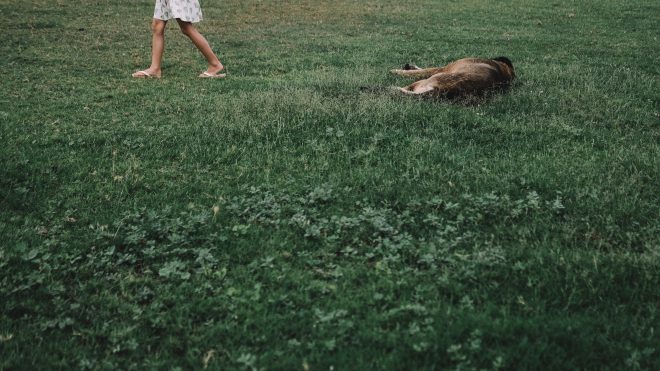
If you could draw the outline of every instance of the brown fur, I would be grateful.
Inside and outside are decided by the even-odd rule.
[[[508,58],[499,57],[494,59],[466,58],[455,61],[443,67],[421,69],[420,67],[406,65],[403,69],[392,70],[391,72],[398,75],[423,79],[405,87],[396,89],[406,94],[417,95],[435,95],[453,98],[468,95],[480,95],[490,89],[508,86],[515,77],[514,69]]]

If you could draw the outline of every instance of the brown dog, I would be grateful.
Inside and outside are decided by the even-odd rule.
[[[415,66],[406,65],[403,69],[391,70],[392,73],[403,76],[423,79],[405,87],[397,89],[406,94],[417,95],[434,95],[451,98],[469,95],[479,95],[493,88],[508,86],[515,77],[514,69],[510,60],[505,56],[492,59],[466,58],[455,61],[443,67],[422,69]]]

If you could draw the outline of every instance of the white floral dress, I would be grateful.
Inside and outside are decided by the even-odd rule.
[[[162,20],[179,19],[186,22],[196,23],[202,21],[202,11],[198,0],[156,0],[154,15],[154,18]]]

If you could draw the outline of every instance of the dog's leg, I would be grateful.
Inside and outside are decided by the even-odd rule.
[[[460,73],[439,73],[426,80],[427,84],[428,85],[433,87],[436,94],[446,97],[455,97],[467,92],[474,90],[473,84],[468,75]]]
[[[439,68],[414,69],[409,70],[401,69],[395,69],[390,71],[391,73],[402,76],[414,78],[428,78],[435,74],[439,73],[444,71],[444,66]]]
[[[402,88],[398,88],[399,91],[405,94],[412,95],[419,95],[432,92],[434,89],[433,85],[429,84],[427,80],[421,80]]]
[[[412,95],[429,94],[431,93],[435,95],[447,97],[454,97],[466,92],[474,91],[475,87],[467,76],[463,74],[439,73],[427,79],[417,81],[405,87],[398,89],[403,93]]]
[[[420,89],[413,91],[408,89],[404,87],[405,88],[398,88],[398,91],[408,95],[420,95],[431,92],[434,89],[429,87],[428,87],[424,89]]]

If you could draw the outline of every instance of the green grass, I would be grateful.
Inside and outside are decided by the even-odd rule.
[[[202,57],[172,23],[167,30],[163,80],[132,80],[129,73],[148,66],[152,1],[0,0],[0,143],[0,369],[200,369],[457,369],[645,369],[660,370],[660,104],[659,67],[660,5],[654,1],[300,1],[202,1],[206,20],[198,25],[228,68],[228,79],[207,81],[195,78],[206,67]],[[440,65],[465,56],[511,57],[519,77],[509,93],[467,104],[399,97],[385,91],[362,92],[359,87],[403,86],[410,82],[387,73],[409,61],[421,66]]]

